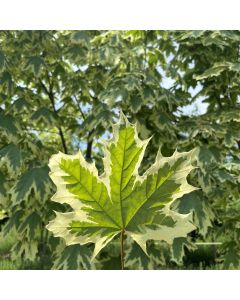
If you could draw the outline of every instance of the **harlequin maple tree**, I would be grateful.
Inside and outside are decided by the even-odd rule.
[[[1,239],[13,241],[7,257],[23,267],[66,269],[120,268],[119,243],[117,237],[104,247],[95,260],[91,262],[92,244],[66,246],[62,238],[56,238],[45,227],[54,217],[54,211],[70,213],[71,209],[68,204],[61,204],[50,200],[56,189],[49,176],[48,162],[50,157],[59,151],[70,155],[80,150],[88,163],[95,162],[100,175],[104,169],[102,159],[105,150],[99,138],[108,138],[111,134],[111,124],[117,121],[121,109],[132,124],[138,122],[140,141],[151,137],[139,170],[139,177],[153,164],[159,147],[164,157],[171,157],[176,148],[181,153],[196,148],[196,169],[191,172],[187,179],[190,184],[201,189],[185,195],[172,203],[171,210],[184,215],[192,212],[195,229],[185,237],[175,238],[171,246],[163,242],[147,241],[148,257],[136,242],[125,236],[125,267],[131,269],[192,268],[239,268],[240,259],[239,246],[239,133],[239,45],[240,35],[238,31],[97,31],[0,31],[0,197]]]

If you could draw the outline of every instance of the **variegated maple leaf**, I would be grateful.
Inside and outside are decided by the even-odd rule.
[[[192,163],[195,151],[180,153],[176,151],[171,157],[163,157],[159,151],[153,164],[141,177],[138,171],[144,155],[149,139],[144,141],[139,139],[136,126],[129,123],[125,116],[121,115],[120,123],[113,125],[113,135],[112,139],[104,143],[105,153],[104,162],[104,172],[100,177],[94,163],[87,163],[80,151],[75,155],[68,155],[61,153],[52,156],[49,165],[51,170],[50,175],[58,190],[51,200],[61,203],[68,203],[72,208],[72,212],[64,213],[56,212],[56,218],[47,225],[48,230],[52,231],[55,236],[64,238],[67,245],[95,243],[94,257],[115,237],[121,233],[126,235],[136,241],[146,253],[146,240],[166,241],[171,244],[176,237],[183,237],[196,228],[192,223],[192,214],[180,214],[170,209],[170,205],[178,198],[197,189],[188,184],[186,177],[194,167]]]

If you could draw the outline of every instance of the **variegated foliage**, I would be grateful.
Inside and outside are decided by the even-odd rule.
[[[146,242],[150,240],[172,242],[177,237],[184,237],[196,227],[192,224],[192,214],[180,214],[170,209],[171,204],[178,198],[197,189],[189,184],[186,178],[194,167],[192,163],[194,158],[195,150],[188,152],[180,153],[176,151],[171,157],[163,157],[159,149],[154,163],[143,175],[139,176],[139,170],[149,139],[143,141],[138,138],[136,126],[129,123],[123,113],[119,123],[113,126],[113,136],[111,140],[104,143],[105,156],[103,160],[104,168],[104,173],[99,176],[95,164],[86,162],[80,150],[76,155],[68,155],[61,153],[52,156],[49,165],[51,170],[50,175],[58,190],[51,200],[56,202],[69,204],[72,208],[72,212],[64,213],[56,212],[56,218],[50,222],[47,227],[55,236],[64,238],[67,245],[95,243],[94,257],[115,237],[122,232],[134,240],[146,252]]]

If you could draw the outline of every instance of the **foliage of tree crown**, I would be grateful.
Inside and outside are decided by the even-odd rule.
[[[0,227],[0,237],[5,241],[14,235],[14,241],[9,252],[12,261],[20,260],[29,263],[41,262],[41,268],[68,269],[118,268],[119,245],[114,239],[103,249],[94,262],[90,261],[93,246],[76,244],[66,247],[62,238],[55,238],[45,227],[54,217],[54,211],[69,212],[69,207],[49,200],[56,190],[49,176],[48,160],[58,149],[66,153],[74,153],[80,148],[87,161],[95,160],[98,170],[102,171],[103,147],[98,138],[108,135],[113,121],[118,117],[117,111],[122,110],[132,123],[138,122],[140,139],[152,137],[141,165],[141,172],[147,170],[154,162],[159,145],[164,156],[169,157],[176,148],[182,153],[197,147],[196,164],[198,168],[192,171],[188,178],[189,182],[200,189],[172,202],[172,210],[182,214],[193,213],[193,224],[197,228],[186,237],[175,238],[172,244],[148,242],[148,258],[131,238],[126,239],[126,266],[131,269],[176,268],[197,268],[238,269],[240,265],[240,238],[239,215],[240,175],[239,152],[240,147],[239,64],[240,31],[162,31],[156,30],[102,31],[0,31]]]

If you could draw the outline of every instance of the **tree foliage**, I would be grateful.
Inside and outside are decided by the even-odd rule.
[[[187,238],[180,237],[170,246],[163,242],[151,241],[147,243],[148,258],[136,243],[126,237],[126,268],[152,269],[161,268],[196,268],[239,269],[240,260],[239,197],[240,170],[239,157],[240,141],[239,62],[240,33],[236,31],[141,31],[137,30],[120,31],[0,31],[0,204],[1,234],[4,239],[13,234],[16,238],[11,250],[11,259],[29,264],[36,263],[42,268],[73,268],[86,269],[118,267],[119,257],[119,244],[114,241],[103,249],[94,262],[90,261],[92,245],[74,245],[66,247],[61,239],[54,237],[45,227],[54,217],[54,210],[60,213],[70,213],[70,205],[49,201],[56,189],[49,176],[48,160],[57,150],[69,155],[80,150],[88,163],[95,162],[100,174],[105,170],[102,160],[105,151],[100,139],[111,137],[111,124],[117,121],[121,109],[132,124],[137,122],[140,140],[151,138],[142,160],[140,176],[153,164],[159,147],[164,157],[171,157],[176,149],[181,153],[196,148],[196,168],[188,177],[189,183],[200,189],[175,200],[170,209],[183,215],[192,212],[195,229]],[[76,257],[75,264],[70,260],[70,256]]]

